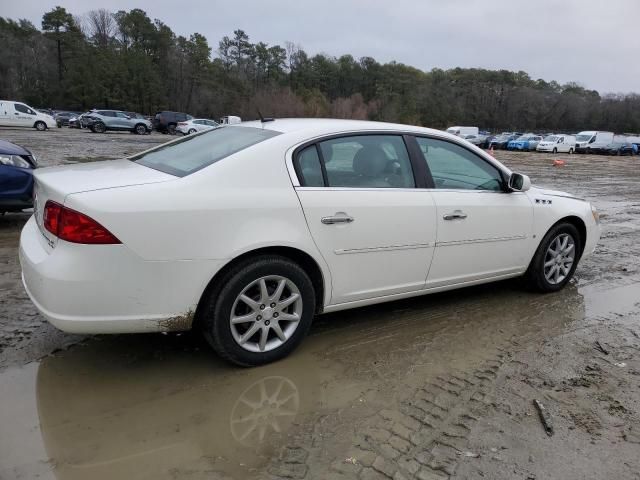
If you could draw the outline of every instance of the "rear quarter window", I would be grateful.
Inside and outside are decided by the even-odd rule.
[[[197,135],[187,136],[179,140],[130,157],[130,160],[145,166],[177,176],[181,177],[191,174],[233,154],[280,134],[279,132],[257,128],[224,126],[215,128]]]

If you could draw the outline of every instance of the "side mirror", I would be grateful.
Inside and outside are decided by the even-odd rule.
[[[512,173],[509,179],[508,184],[509,190],[523,192],[529,190],[531,187],[531,183],[530,178],[526,175],[521,174],[517,173]]]

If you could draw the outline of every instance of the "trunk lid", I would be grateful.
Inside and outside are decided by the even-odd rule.
[[[66,197],[70,194],[90,191],[177,180],[178,177],[143,166],[129,160],[119,160],[60,166],[38,169],[34,171],[34,212],[35,220],[49,248],[54,248],[58,239],[43,227],[44,208],[47,201],[51,200],[64,205]]]

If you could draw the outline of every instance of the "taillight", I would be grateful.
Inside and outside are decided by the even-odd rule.
[[[120,244],[121,242],[103,226],[88,216],[49,200],[45,205],[43,219],[43,223],[46,229],[59,238],[68,242],[84,244]]]
[[[187,122],[178,122],[178,125],[181,126],[186,126],[187,124]]]

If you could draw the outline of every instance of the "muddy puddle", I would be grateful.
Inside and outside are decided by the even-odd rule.
[[[329,451],[350,444],[358,423],[384,408],[393,408],[430,379],[471,370],[521,344],[531,344],[603,316],[623,315],[639,307],[640,283],[603,290],[571,286],[558,294],[543,296],[525,293],[512,283],[504,283],[319,317],[310,336],[294,355],[278,363],[255,369],[238,369],[220,361],[192,335],[151,335],[99,337],[24,366],[7,368],[0,373],[3,407],[0,411],[0,478],[110,479],[119,478],[246,478],[261,473],[280,451],[314,435],[310,425],[317,425],[317,419],[336,412],[349,427],[326,446]]]

